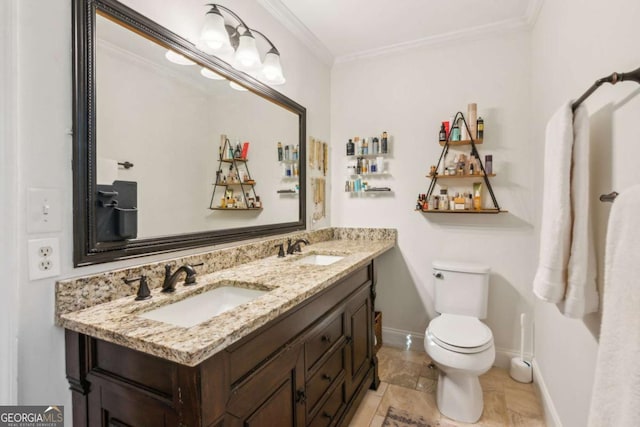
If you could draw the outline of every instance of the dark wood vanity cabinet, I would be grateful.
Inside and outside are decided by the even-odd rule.
[[[377,388],[379,381],[373,343],[373,310],[375,294],[374,266],[371,262],[198,365],[190,367],[67,330],[66,335],[67,376],[72,389],[74,426],[305,426],[324,427],[348,424],[368,388]]]

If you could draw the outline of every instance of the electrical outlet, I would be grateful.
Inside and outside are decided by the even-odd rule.
[[[48,257],[52,255],[53,250],[51,246],[43,246],[39,247],[39,255],[42,257]]]
[[[44,271],[51,270],[53,266],[53,265],[50,259],[48,258],[44,258],[40,260],[38,265],[39,269]]]
[[[36,280],[56,276],[60,274],[60,259],[59,238],[46,238],[44,239],[34,239],[28,241],[28,250],[29,276],[30,280]]]

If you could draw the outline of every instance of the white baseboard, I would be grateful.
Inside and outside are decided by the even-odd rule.
[[[425,352],[424,343],[424,334],[386,327],[382,327],[382,337],[383,345],[396,348],[400,348],[406,350],[420,351]]]
[[[386,327],[382,327],[382,334],[383,344],[386,346],[408,350],[419,351],[425,352],[424,343],[424,334],[403,330]],[[510,369],[511,358],[519,356],[518,351],[503,348],[496,348],[496,357],[494,366],[504,369]],[[525,360],[531,360],[531,354],[525,353]]]
[[[545,417],[546,425],[549,427],[562,427],[562,423],[549,393],[537,362],[534,357],[532,361],[534,384],[538,391],[542,401]]]

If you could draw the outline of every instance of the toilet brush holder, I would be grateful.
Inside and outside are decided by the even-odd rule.
[[[524,345],[525,323],[525,315],[523,312],[520,317],[520,329],[521,334],[520,341],[520,357],[515,357],[511,359],[510,376],[515,380],[522,383],[528,383],[532,382],[532,368],[530,363],[524,360]]]
[[[528,383],[532,382],[532,369],[531,365],[527,361],[523,360],[518,357],[511,358],[510,375],[515,381],[523,383]]]

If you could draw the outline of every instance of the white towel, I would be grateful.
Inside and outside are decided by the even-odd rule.
[[[608,226],[605,259],[604,297],[599,345],[589,420],[589,427],[636,427],[640,421],[640,363],[638,363],[640,352],[640,228],[638,224],[638,212],[640,212],[640,184],[621,193],[616,199],[611,211]]]
[[[571,109],[571,102],[567,102],[556,112],[547,125],[545,146],[544,185],[539,264],[534,281],[534,293],[543,300],[559,304],[559,308],[566,316],[579,318],[598,309],[595,261],[589,203],[589,122],[586,108],[581,106],[573,113]]]
[[[589,120],[587,111],[584,106],[579,106],[574,113],[573,126],[574,131],[572,161],[571,182],[571,206],[573,218],[571,240],[571,248],[568,266],[568,282],[564,300],[559,305],[560,310],[568,317],[581,318],[586,314],[598,311],[599,299],[596,280],[596,261],[593,238],[593,230],[590,215],[590,206],[589,202],[590,192],[590,157]]]
[[[571,211],[570,188],[571,157],[573,142],[573,117],[570,101],[554,114],[547,125],[545,141],[544,168],[544,180],[539,262],[533,285],[534,294],[544,301],[558,303],[563,299],[566,287],[567,267],[570,252],[571,232]]]

